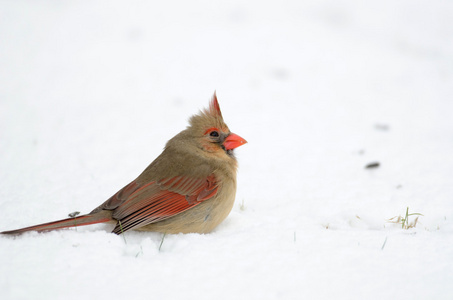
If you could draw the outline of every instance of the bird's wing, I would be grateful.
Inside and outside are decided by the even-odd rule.
[[[187,210],[216,195],[218,188],[218,182],[213,173],[207,177],[202,179],[180,176],[150,182],[146,184],[140,184],[135,181],[130,183],[104,203],[100,208],[102,209],[113,210],[113,218],[119,221],[113,232],[119,234],[125,231],[159,221],[166,219]]]

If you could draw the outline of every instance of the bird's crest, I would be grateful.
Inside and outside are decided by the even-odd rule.
[[[216,92],[214,92],[213,96],[209,104],[209,109],[210,110],[206,109],[203,111],[207,114],[209,114],[214,117],[219,117],[222,119],[223,119],[218,101],[217,99]]]
[[[189,121],[191,127],[195,128],[204,134],[207,128],[211,127],[215,127],[228,133],[228,128],[224,122],[223,119],[218,101],[215,92],[209,104],[209,107],[201,110],[199,114],[192,116]]]

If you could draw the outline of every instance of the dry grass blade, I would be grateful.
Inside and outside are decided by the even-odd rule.
[[[424,215],[420,213],[410,213],[409,215],[409,207],[407,207],[406,212],[404,217],[400,216],[396,216],[391,218],[388,220],[390,223],[401,224],[403,230],[404,229],[415,228],[417,224],[419,217]],[[409,217],[415,215],[417,216],[413,221],[409,222]]]

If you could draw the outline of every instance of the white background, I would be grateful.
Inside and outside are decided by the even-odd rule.
[[[63,218],[73,211],[87,213],[137,176],[161,151],[166,141],[186,126],[188,117],[207,105],[215,89],[229,129],[247,139],[249,143],[235,150],[239,161],[237,202],[230,216],[212,234],[166,235],[160,249],[162,234],[127,232],[124,238],[110,233],[107,225],[97,225],[44,233],[28,233],[18,237],[0,236],[0,299],[452,299],[453,291],[453,4],[448,1],[222,1],[0,1],[0,230],[8,230]],[[387,220],[405,213],[408,206],[410,213],[422,213],[415,228],[405,230]],[[364,169],[368,162],[381,162],[378,169]]]

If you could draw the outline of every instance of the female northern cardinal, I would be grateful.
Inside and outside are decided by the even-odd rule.
[[[190,118],[190,126],[168,141],[163,152],[133,181],[127,185],[89,214],[15,230],[0,232],[4,234],[16,234],[28,231],[42,231],[107,222],[116,223],[113,233],[119,234],[131,229],[169,233],[206,233],[211,231],[226,218],[233,206],[236,190],[236,178],[237,162],[233,153],[234,149],[246,143],[244,139],[237,135],[232,133],[224,122],[215,92],[208,108]]]

